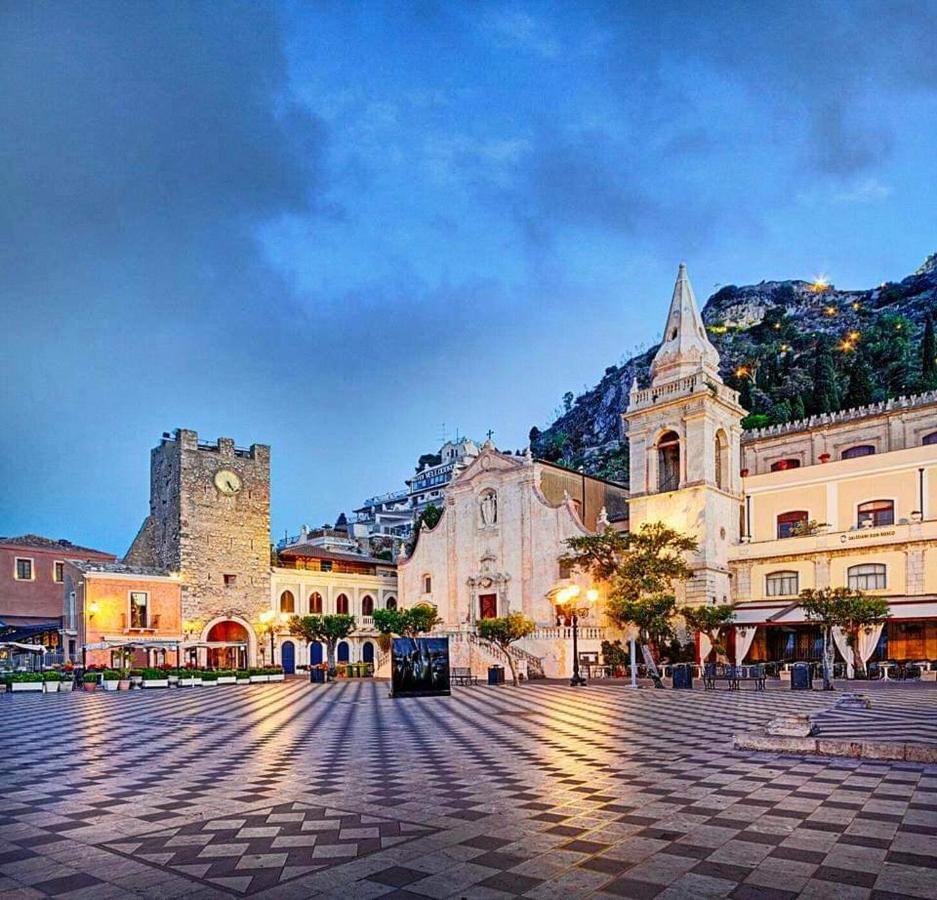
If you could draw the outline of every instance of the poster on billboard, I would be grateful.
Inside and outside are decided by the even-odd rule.
[[[448,637],[403,637],[392,640],[392,672],[391,697],[422,696],[450,695],[449,643]]]

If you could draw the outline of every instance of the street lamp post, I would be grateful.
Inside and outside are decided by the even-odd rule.
[[[583,594],[581,588],[577,585],[570,585],[557,593],[557,611],[560,616],[571,619],[572,627],[573,657],[573,672],[570,682],[570,686],[585,686],[587,682],[580,672],[578,649],[578,620],[580,615],[586,614],[598,598],[598,590],[590,589]]]

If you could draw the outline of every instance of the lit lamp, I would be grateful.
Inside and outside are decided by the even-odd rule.
[[[555,596],[555,602],[557,613],[561,617],[570,619],[572,624],[573,660],[573,672],[570,682],[570,686],[583,686],[587,683],[585,678],[580,674],[578,652],[578,620],[581,615],[586,615],[600,596],[598,590],[591,588],[583,592],[580,586],[574,584],[561,589]]]
[[[274,634],[276,627],[276,614],[271,610],[266,610],[260,614],[259,619],[264,631],[269,634],[270,640],[271,659],[270,664],[274,664]]]

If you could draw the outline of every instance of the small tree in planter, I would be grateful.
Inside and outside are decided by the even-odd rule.
[[[477,623],[477,630],[479,637],[496,645],[502,650],[508,660],[514,686],[518,686],[518,680],[515,660],[511,650],[511,645],[534,632],[536,626],[534,621],[519,612],[515,611],[503,617],[487,618],[480,619]]]
[[[804,589],[800,595],[800,605],[807,619],[820,625],[822,639],[822,666],[824,690],[833,690],[833,661],[834,651],[831,630],[838,623],[836,610],[840,592],[847,590],[843,588]]]
[[[735,609],[733,604],[719,604],[710,606],[688,606],[681,608],[680,612],[691,630],[706,635],[717,655],[717,661],[724,662],[728,660],[726,645],[728,630],[735,618]]]
[[[330,677],[334,677],[336,672],[335,654],[338,643],[352,634],[355,629],[355,619],[352,615],[340,614],[317,616],[291,616],[289,623],[290,633],[294,636],[302,638],[307,642],[320,641],[326,643],[328,664]]]
[[[847,644],[852,651],[854,672],[856,679],[867,679],[865,664],[859,653],[859,639],[862,632],[870,633],[874,627],[887,619],[890,611],[888,601],[884,598],[866,595],[863,591],[846,588],[837,588],[833,611],[834,626],[840,628],[845,632]]]
[[[374,626],[379,632],[378,644],[385,653],[390,649],[394,635],[413,638],[431,631],[441,621],[434,606],[422,603],[405,609],[376,609],[373,614]]]
[[[90,671],[83,674],[83,689],[87,692],[94,692],[97,687],[99,679],[99,672]]]
[[[608,584],[606,615],[619,626],[635,627],[649,674],[658,688],[663,687],[653,653],[674,636],[673,621],[676,603],[673,593],[674,583],[687,580],[693,574],[685,558],[686,553],[697,549],[697,541],[661,522],[644,523],[636,532],[618,532],[608,527],[603,533],[567,539],[569,551],[561,560],[565,564],[589,573],[595,578]]]

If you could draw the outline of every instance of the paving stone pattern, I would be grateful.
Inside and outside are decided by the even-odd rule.
[[[937,767],[863,760],[800,758],[734,751],[730,738],[785,712],[822,710],[831,701],[821,693],[632,691],[619,684],[596,684],[578,690],[556,683],[457,689],[451,698],[389,700],[384,682],[362,681],[317,687],[298,680],[280,684],[104,694],[0,695],[0,897],[368,897],[605,897],[862,898],[937,897]],[[937,690],[895,688],[875,704],[898,719],[904,706],[925,720],[937,713]]]

